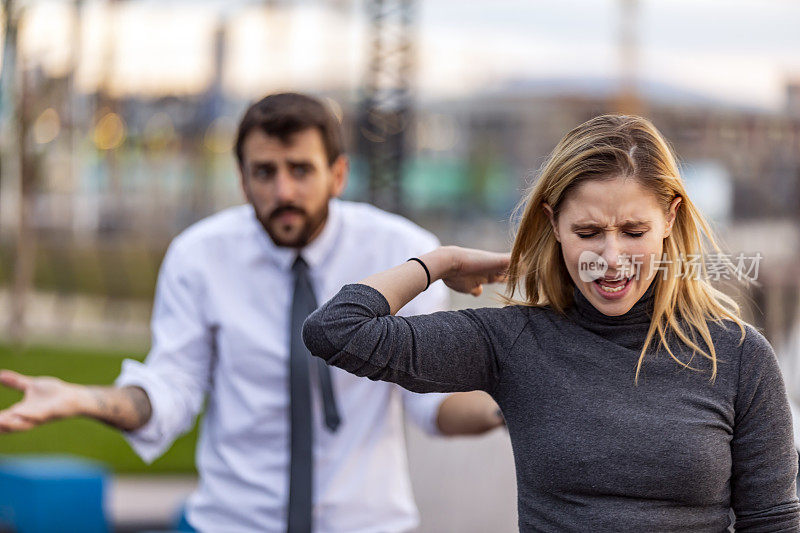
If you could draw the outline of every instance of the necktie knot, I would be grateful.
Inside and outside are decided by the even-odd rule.
[[[298,255],[295,260],[292,266],[292,270],[295,276],[302,276],[307,275],[309,267],[307,263],[302,256],[303,255]]]

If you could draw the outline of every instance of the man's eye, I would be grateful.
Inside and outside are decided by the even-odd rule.
[[[271,169],[266,168],[262,167],[258,167],[253,170],[251,174],[253,178],[262,179],[267,179],[271,177],[273,173]]]
[[[627,235],[634,238],[638,238],[643,236],[644,234],[644,232],[626,232]]]
[[[593,233],[578,233],[579,238],[584,239],[590,238],[595,236],[598,234],[595,232]]]
[[[310,170],[308,166],[304,165],[298,165],[292,168],[292,172],[295,177],[304,177],[308,174]]]

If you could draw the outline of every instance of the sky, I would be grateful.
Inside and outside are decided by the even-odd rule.
[[[274,2],[291,8],[266,8],[263,2],[239,0],[124,0],[113,10],[106,1],[87,0],[79,18],[67,0],[27,0],[21,33],[26,60],[53,73],[63,72],[78,51],[78,85],[88,91],[102,82],[120,93],[158,94],[163,93],[185,94],[202,90],[211,80],[213,64],[213,36],[221,23],[228,28],[223,86],[232,94],[249,98],[275,89],[319,90],[332,87],[358,87],[366,62],[367,29],[365,0],[305,0]],[[475,92],[500,88],[514,81],[616,79],[621,73],[620,46],[621,0],[418,0],[416,4],[417,86],[423,98],[459,98]],[[664,85],[729,104],[780,110],[784,104],[786,81],[800,77],[800,0],[638,0],[635,14],[636,80]],[[73,19],[80,21],[80,47],[76,43]]]

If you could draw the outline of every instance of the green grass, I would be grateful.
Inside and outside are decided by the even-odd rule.
[[[178,439],[167,453],[150,465],[146,465],[133,451],[117,430],[90,419],[70,419],[43,425],[27,432],[0,435],[0,454],[29,453],[67,453],[95,459],[104,462],[114,471],[122,473],[195,473],[194,454],[197,431],[196,427],[188,434]],[[0,367],[31,375],[49,375],[77,383],[110,385],[119,373],[122,361],[126,357],[142,360],[145,354],[133,354],[35,346],[19,350],[0,344]],[[22,393],[0,386],[0,410],[21,399]]]

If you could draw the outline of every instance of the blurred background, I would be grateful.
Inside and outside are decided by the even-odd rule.
[[[344,124],[353,170],[346,196],[403,213],[439,235],[443,242],[503,250],[511,244],[509,213],[551,149],[566,131],[597,114],[618,111],[647,115],[674,145],[692,198],[708,216],[731,254],[762,255],[755,286],[728,285],[749,320],[763,330],[778,352],[793,398],[800,390],[800,266],[800,3],[786,0],[474,0],[470,2],[451,0],[2,0],[0,104],[0,367],[87,383],[111,383],[124,357],[144,358],[149,344],[148,321],[157,271],[168,242],[192,222],[242,200],[231,145],[237,122],[248,103],[274,90],[305,91],[327,98]],[[413,480],[426,531],[516,531],[515,487],[510,445],[502,431],[483,438],[435,442],[408,428]],[[152,466],[145,466],[115,432],[89,420],[57,422],[22,435],[0,435],[0,453],[69,452],[103,461],[114,475],[109,497],[110,518],[120,529],[167,525],[176,506],[194,485],[194,431]],[[454,307],[493,304],[490,296],[478,302],[454,296]],[[18,392],[1,390],[0,409],[17,400]]]

